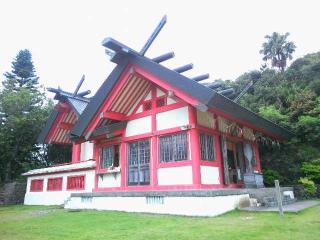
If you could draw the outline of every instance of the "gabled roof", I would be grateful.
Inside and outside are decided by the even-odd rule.
[[[54,90],[56,94],[54,98],[54,99],[65,102],[66,100],[70,105],[76,112],[78,116],[82,114],[82,113],[90,101],[90,99],[76,95],[73,93],[67,92],[60,89],[52,89],[52,88],[49,90]]]
[[[217,110],[248,124],[265,133],[283,139],[287,139],[292,137],[292,133],[276,124],[268,120],[261,117],[211,89],[191,79],[165,67],[140,54],[132,49],[117,41],[111,38],[108,38],[103,41],[103,46],[114,52],[114,56],[112,57],[111,61],[117,64],[117,65],[99,89],[88,105],[71,131],[71,138],[76,139],[83,137],[85,130],[104,102],[106,98],[111,92],[125,69],[129,65],[135,65],[140,67],[154,76],[185,93],[187,95],[198,101],[198,106],[194,106],[203,109],[210,108]]]
[[[88,98],[83,97],[75,95],[72,93],[67,92],[60,89],[50,89],[56,93],[54,99],[59,100],[59,102],[66,102],[74,111],[78,117],[82,114],[84,110],[90,101],[90,99]],[[54,125],[55,122],[58,117],[59,113],[57,109],[55,108],[54,108],[49,117],[46,123],[38,137],[37,140],[38,143],[44,143],[51,129]]]

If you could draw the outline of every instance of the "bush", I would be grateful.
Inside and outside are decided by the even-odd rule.
[[[311,180],[310,180],[307,178],[300,178],[299,182],[303,184],[305,192],[308,194],[313,195],[315,195],[317,189],[315,183]]]
[[[271,169],[265,169],[264,171],[263,169],[263,174],[264,182],[265,186],[274,186],[274,182],[275,180],[279,180],[281,183],[283,179],[282,177],[279,173],[279,172],[276,171]]]
[[[302,171],[308,179],[309,179],[319,184],[320,182],[320,159],[318,159],[308,162],[304,162],[302,167]]]

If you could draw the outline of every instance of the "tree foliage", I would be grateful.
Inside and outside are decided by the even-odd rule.
[[[286,68],[288,59],[292,60],[292,54],[295,50],[296,47],[294,43],[290,41],[287,41],[287,37],[289,36],[289,33],[282,35],[276,32],[273,32],[272,35],[267,35],[265,36],[266,42],[263,43],[262,48],[259,52],[264,55],[262,60],[266,61],[271,60],[271,66],[277,68],[282,71]]]
[[[299,178],[305,176],[302,167],[303,163],[308,163],[320,157],[320,52],[319,53],[309,54],[294,61],[287,69],[282,72],[278,72],[271,69],[264,69],[253,88],[239,101],[241,105],[267,118],[288,129],[294,133],[295,137],[288,142],[282,143],[280,147],[275,146],[261,145],[260,147],[262,166],[263,169],[270,169],[279,173],[283,178],[283,183],[292,184],[298,182]],[[255,70],[244,74],[239,77],[232,83],[236,91],[235,95],[239,94],[247,82],[251,80],[253,74],[258,77]]]
[[[44,93],[38,85],[38,78],[35,74],[35,70],[31,58],[31,53],[27,50],[21,50],[12,63],[12,71],[5,73],[5,79],[3,82],[3,88],[0,93],[0,110],[1,114],[0,135],[0,154],[1,158],[0,165],[0,181],[9,181],[18,177],[25,171],[40,165],[46,162],[46,156],[43,155],[43,149],[35,143],[38,135],[52,108],[52,103],[47,101]]]

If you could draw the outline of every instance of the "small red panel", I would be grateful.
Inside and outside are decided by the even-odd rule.
[[[62,177],[57,177],[59,178],[49,178],[47,184],[47,191],[61,191],[62,189],[62,181],[63,181]]]
[[[31,192],[42,192],[43,190],[43,179],[34,179],[36,180],[31,180],[30,191]]]
[[[79,176],[69,176],[67,179],[67,190],[84,190],[85,188],[85,175],[81,175]]]
[[[148,111],[152,109],[152,102],[151,101],[147,101],[143,103],[143,111]]]
[[[156,100],[156,107],[162,107],[166,105],[166,97],[164,96],[165,97],[161,97]]]

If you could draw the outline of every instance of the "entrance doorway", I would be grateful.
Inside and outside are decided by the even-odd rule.
[[[243,181],[243,176],[245,172],[246,174],[246,166],[243,149],[243,143],[241,142],[232,141],[223,137],[222,138],[221,143],[224,172],[224,183],[227,184],[235,184],[242,183]]]

